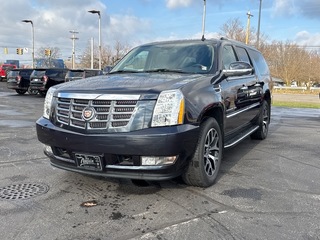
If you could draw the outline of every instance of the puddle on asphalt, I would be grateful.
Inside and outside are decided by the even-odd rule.
[[[31,121],[15,120],[0,120],[0,126],[5,126],[15,128],[24,127],[28,127],[35,126],[35,122]]]

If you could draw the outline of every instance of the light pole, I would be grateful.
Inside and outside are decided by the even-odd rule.
[[[80,33],[74,30],[71,30],[68,32],[72,33],[72,37],[71,39],[73,44],[72,53],[72,69],[76,68],[75,67],[75,40],[77,40],[80,38],[75,37],[75,33],[76,34]]]
[[[257,38],[257,48],[259,48],[260,42],[260,28],[261,14],[261,10],[262,0],[260,0],[259,11],[258,23]]]
[[[98,14],[99,18],[99,70],[101,70],[102,69],[101,64],[101,16],[100,11],[96,10],[89,10],[91,11],[87,11],[93,14]]]
[[[22,20],[22,22],[27,23],[31,23],[32,29],[32,68],[35,68],[34,53],[34,28],[32,20]]]

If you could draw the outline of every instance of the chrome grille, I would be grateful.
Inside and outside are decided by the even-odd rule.
[[[61,124],[77,128],[86,129],[100,129],[121,128],[126,127],[129,123],[136,109],[138,100],[108,100],[102,99],[100,100],[94,99],[68,98],[62,97],[57,98],[56,113],[56,120]],[[83,111],[87,108],[93,109],[94,115],[90,120],[85,120],[83,117]]]

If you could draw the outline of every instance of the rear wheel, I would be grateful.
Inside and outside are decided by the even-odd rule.
[[[208,187],[212,185],[215,181],[218,175],[221,163],[222,157],[222,151],[223,147],[221,130],[219,125],[214,118],[208,118],[201,124],[199,137],[195,153],[191,160],[190,159],[189,165],[186,171],[182,176],[186,184],[201,187]]]
[[[46,91],[39,91],[39,94],[43,97],[47,96],[46,95]]]
[[[28,91],[28,92],[30,95],[34,95],[38,94],[38,90],[32,90],[29,86]]]
[[[16,89],[16,92],[21,95],[25,94],[27,91],[27,90]]]
[[[266,138],[267,137],[270,121],[270,107],[267,101],[265,99],[262,104],[262,106],[258,120],[258,123],[259,127],[257,131],[252,134],[251,133],[251,138],[254,139],[262,140]]]

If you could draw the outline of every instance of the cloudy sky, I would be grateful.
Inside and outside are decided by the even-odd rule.
[[[0,62],[10,59],[19,59],[23,65],[31,62],[32,37],[32,25],[20,21],[24,19],[31,19],[34,25],[35,47],[35,52],[42,47],[57,47],[61,50],[62,58],[66,59],[72,55],[72,43],[70,29],[79,32],[76,36],[76,54],[80,55],[89,44],[92,37],[98,44],[98,15],[89,13],[88,10],[95,9],[101,11],[101,37],[102,45],[114,45],[115,41],[119,41],[133,47],[139,44],[159,40],[194,38],[201,38],[203,0],[13,0],[1,2],[0,27]],[[320,0],[262,0],[261,31],[271,40],[289,40],[301,45],[320,46]],[[207,0],[206,36],[216,36],[220,31],[222,25],[231,19],[239,18],[245,27],[247,20],[247,11],[254,15],[251,19],[251,27],[257,29],[258,25],[259,6],[260,0]],[[22,56],[16,54],[16,48],[27,48],[30,50]],[[4,48],[9,50],[8,54],[4,54]]]

